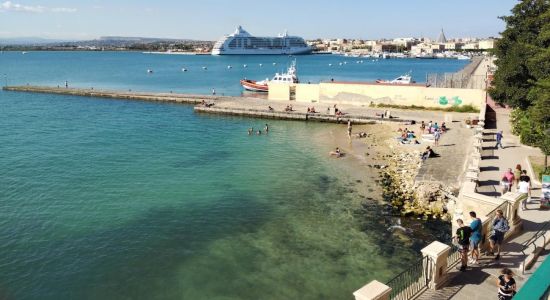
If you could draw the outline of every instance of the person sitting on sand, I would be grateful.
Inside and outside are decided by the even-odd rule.
[[[422,156],[422,160],[426,160],[428,158],[438,157],[439,155],[435,153],[431,147],[429,146],[428,145],[426,149],[423,153]]]
[[[336,156],[338,158],[342,156],[344,154],[340,151],[339,147],[336,147],[335,151],[331,151],[329,154],[332,156]]]
[[[446,124],[444,121],[441,126],[441,130],[442,132],[446,132],[447,130]]]
[[[309,112],[310,114],[311,110],[308,106],[307,111],[308,114]]]
[[[268,110],[270,111],[274,111],[274,109],[270,106],[268,106]]]
[[[315,107],[312,107],[311,109],[311,113],[316,113]]]

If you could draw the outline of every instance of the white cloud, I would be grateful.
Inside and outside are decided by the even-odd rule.
[[[68,8],[61,7],[57,8],[53,8],[49,10],[53,12],[64,13],[73,13],[77,11],[77,9],[73,8]]]
[[[38,5],[33,6],[31,5],[25,5],[17,3],[14,3],[10,1],[5,1],[0,4],[0,12],[6,12],[13,11],[18,12],[41,13],[45,12],[64,13],[71,13],[76,12],[76,8],[63,8],[65,7],[49,8]]]

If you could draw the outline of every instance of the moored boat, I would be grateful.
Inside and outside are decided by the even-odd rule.
[[[269,83],[277,83],[290,84],[299,82],[296,72],[296,63],[294,60],[291,65],[288,69],[286,73],[278,74],[277,72],[271,80],[267,79],[260,81],[251,80],[247,79],[243,79],[239,82],[243,87],[245,89],[249,91],[260,92],[268,92],[269,86],[268,88]]]
[[[376,80],[376,83],[391,84],[396,84],[407,85],[413,83],[415,83],[416,82],[412,80],[412,76],[408,72],[407,74],[399,76],[393,80],[382,80],[380,79]]]

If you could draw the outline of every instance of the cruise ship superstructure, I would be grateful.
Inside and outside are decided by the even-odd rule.
[[[212,55],[289,55],[308,54],[312,51],[311,47],[307,45],[303,38],[295,36],[289,36],[286,32],[276,37],[256,37],[251,35],[240,26],[239,26],[233,34],[225,36],[215,43],[212,51]]]

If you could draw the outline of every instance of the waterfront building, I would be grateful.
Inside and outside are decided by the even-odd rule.
[[[485,50],[493,49],[495,44],[495,39],[489,38],[490,39],[480,40],[478,44],[478,49]]]

